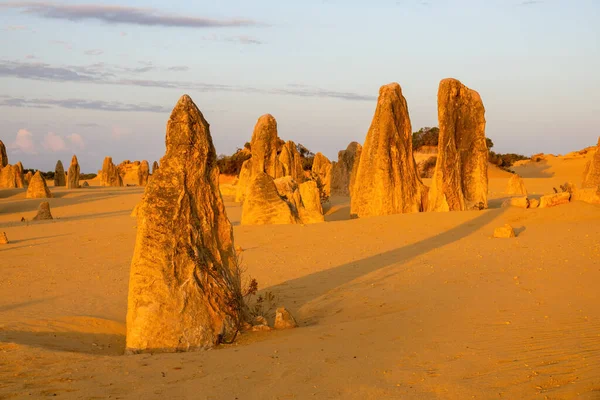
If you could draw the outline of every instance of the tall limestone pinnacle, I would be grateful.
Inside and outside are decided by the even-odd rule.
[[[363,217],[416,212],[423,211],[426,198],[427,189],[421,181],[418,175],[412,151],[412,130],[406,101],[398,83],[391,83],[380,88],[378,101],[374,116],[365,141],[360,158],[355,181],[351,195],[351,215],[358,217]]]
[[[8,158],[6,148],[3,142],[0,139],[0,169],[8,165]]]
[[[151,352],[171,352],[207,349],[234,337],[245,314],[241,293],[241,282],[234,247],[232,227],[227,217],[223,200],[219,191],[217,158],[207,122],[190,97],[184,94],[174,108],[167,125],[165,154],[160,161],[160,167],[148,183],[137,213],[138,229],[130,276],[128,302],[126,353]]]
[[[445,79],[440,82],[438,93],[438,115],[439,125],[438,156],[429,197],[428,211],[457,211],[487,208],[488,176],[487,177],[488,152],[485,135],[485,111],[481,98],[477,92],[468,88],[456,79]]]
[[[55,187],[62,186],[66,186],[66,177],[63,165],[61,160],[58,160],[55,167],[54,184]]]
[[[67,179],[67,189],[75,189],[80,187],[79,183],[80,175],[80,167],[76,155],[73,155],[71,163],[68,170]]]

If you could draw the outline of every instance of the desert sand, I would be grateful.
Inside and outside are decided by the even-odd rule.
[[[489,210],[408,214],[350,220],[348,197],[333,197],[326,209],[326,223],[307,225],[240,226],[241,205],[233,201],[235,192],[228,177],[222,179],[222,191],[247,275],[258,280],[260,292],[274,295],[273,308],[285,304],[301,327],[283,331],[242,333],[233,344],[202,352],[124,356],[129,269],[136,235],[136,220],[129,215],[144,193],[141,187],[99,187],[99,180],[90,181],[90,187],[74,190],[49,185],[53,199],[25,199],[25,189],[0,189],[0,231],[6,232],[11,244],[0,246],[0,399],[55,397],[74,399],[336,399],[340,398],[371,399],[394,398],[427,399],[600,399],[600,304],[597,297],[600,280],[600,206],[577,202],[546,209],[500,208],[510,174],[489,166]],[[529,194],[534,198],[569,180],[579,185],[583,168],[590,154],[550,158],[540,162],[522,162],[513,169],[524,177]],[[40,202],[48,200],[54,217],[52,221],[30,222]],[[516,239],[492,239],[493,229],[507,223],[515,227]]]

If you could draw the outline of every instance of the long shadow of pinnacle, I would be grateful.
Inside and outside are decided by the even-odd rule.
[[[466,237],[483,227],[502,214],[507,209],[501,208],[492,210],[487,210],[477,217],[446,231],[409,245],[335,267],[281,283],[264,289],[260,292],[270,291],[275,293],[284,292],[288,293],[293,292],[301,292],[302,294],[293,308],[297,309],[331,290],[348,283],[360,277],[397,263],[402,263],[435,249],[442,247]]]

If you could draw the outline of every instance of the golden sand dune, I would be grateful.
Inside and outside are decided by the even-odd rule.
[[[0,190],[0,231],[5,231],[11,243],[0,248],[0,398],[37,398],[56,395],[60,398],[213,399],[398,398],[435,399],[496,398],[519,399],[570,398],[597,399],[600,392],[600,305],[597,298],[600,279],[600,206],[577,202],[549,209],[498,208],[505,197],[508,175],[490,168],[490,209],[481,212],[421,213],[350,220],[348,197],[333,197],[326,211],[326,223],[310,225],[240,226],[241,206],[229,200],[226,205],[247,274],[258,280],[261,294],[269,292],[275,296],[274,306],[284,305],[296,316],[301,328],[290,331],[243,333],[233,345],[224,345],[211,352],[123,356],[128,277],[136,232],[136,221],[128,215],[143,195],[141,187],[103,188],[96,186],[75,191],[50,186],[53,221],[21,224],[20,219],[33,217],[41,199],[25,199],[24,189]],[[545,168],[531,162],[517,167],[530,193],[552,192],[552,187],[569,179],[578,184],[584,160],[549,158]],[[515,239],[492,239],[494,228],[510,223],[518,235]]]

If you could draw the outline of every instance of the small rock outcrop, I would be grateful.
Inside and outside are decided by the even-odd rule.
[[[49,203],[47,201],[40,203],[36,216],[32,219],[35,220],[52,220],[53,218],[52,214],[51,213]]]
[[[113,162],[111,157],[105,157],[103,164],[101,175],[103,176],[101,182],[102,186],[119,187],[123,186],[123,181],[118,169]]]
[[[513,174],[509,179],[507,187],[507,195],[522,195],[527,196],[527,191],[523,179],[517,174]]]
[[[79,188],[80,184],[79,185],[80,173],[80,167],[76,155],[73,155],[68,171],[67,180],[67,189],[74,189]]]
[[[6,148],[3,142],[0,139],[0,169],[8,165],[8,158]]]
[[[585,169],[582,187],[585,188],[596,188],[600,187],[600,136],[599,138],[597,147],[592,159],[588,162]]]
[[[428,211],[458,211],[487,208],[488,177],[487,173],[488,163],[488,152],[485,135],[485,110],[481,98],[477,92],[468,88],[456,79],[445,79],[440,82],[438,93],[438,114],[439,126],[438,157],[430,191]]]
[[[529,199],[529,208],[538,208],[540,204],[540,201],[537,199]]]
[[[264,172],[258,172],[252,179],[248,186],[242,210],[241,225],[248,225],[285,224],[294,224],[299,222],[297,215],[291,204],[280,196],[277,187],[273,178]]]
[[[219,191],[217,157],[207,122],[190,97],[185,94],[177,103],[167,124],[166,152],[161,161],[160,168],[149,182],[139,207],[137,221],[137,236],[130,274],[127,319],[126,353],[191,351],[211,348],[223,342],[232,340],[246,318],[241,291],[241,282],[234,249],[233,232]]]
[[[312,172],[313,176],[317,178],[320,183],[320,187],[325,198],[331,196],[331,180],[332,164],[330,160],[325,156],[319,152],[315,156],[313,162],[312,168]]]
[[[17,188],[23,188],[26,186],[24,176],[24,168],[21,162],[20,161],[15,164],[15,183]]]
[[[274,328],[278,330],[296,328],[298,325],[296,321],[289,311],[283,307],[281,307],[276,309]]]
[[[84,181],[81,185],[81,187],[88,187],[90,186],[88,182],[86,181]]]
[[[61,160],[58,160],[55,167],[54,184],[55,187],[62,186],[66,186],[66,177],[63,165]]]
[[[512,207],[525,208],[529,208],[530,204],[529,198],[525,196],[523,197],[515,197],[507,199],[503,202],[501,206],[504,207]]]
[[[148,161],[144,160],[140,163],[140,165],[138,171],[138,185],[141,186],[146,186],[148,182],[149,176],[149,166]]]
[[[381,87],[375,114],[365,140],[360,158],[356,179],[351,195],[351,216],[360,217],[418,212],[424,210],[427,194],[427,189],[423,184],[418,175],[412,151],[412,132],[407,103],[403,95],[399,84],[394,83]]]
[[[362,150],[362,146],[356,142],[351,142],[346,149],[338,152],[338,161],[333,164],[331,172],[331,195],[350,196],[351,190],[356,179],[356,173],[358,168],[358,164]]]
[[[40,171],[37,171],[30,181],[26,194],[26,198],[51,198],[53,197]]]
[[[158,170],[159,166],[158,162],[156,161],[154,161],[152,167],[152,174],[153,174]]]
[[[248,159],[242,163],[236,189],[235,202],[242,202],[244,201],[249,184],[252,179],[252,159]]]
[[[580,189],[572,193],[570,201],[581,201],[592,204],[600,204],[600,185],[598,189],[592,188],[586,188]]]
[[[505,224],[505,225],[501,227],[495,228],[493,235],[494,238],[512,238],[516,236],[514,230],[511,225],[507,224]]]
[[[9,241],[7,236],[5,232],[1,232],[3,233],[0,233],[0,245],[9,244]]]
[[[539,200],[539,208],[547,208],[569,203],[571,195],[569,192],[562,192],[541,196]]]
[[[298,211],[301,222],[305,224],[324,222],[323,207],[322,208],[320,193],[316,182],[312,181],[307,181],[300,184],[298,188],[301,202],[301,206]]]

